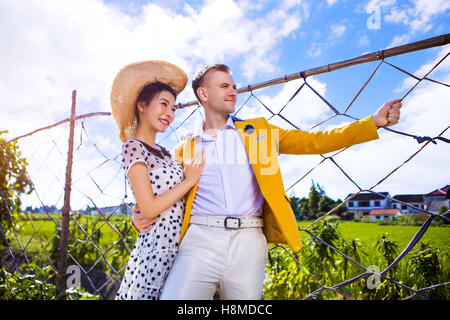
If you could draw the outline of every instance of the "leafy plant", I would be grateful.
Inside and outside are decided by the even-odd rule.
[[[389,235],[386,233],[381,236],[381,237],[376,243],[376,247],[378,252],[380,255],[380,263],[383,264],[388,264],[385,266],[388,266],[394,261],[398,254],[398,246],[396,242],[392,240],[390,240],[387,236]]]
[[[34,188],[32,183],[29,179],[26,172],[26,168],[28,164],[25,158],[21,154],[16,142],[11,142],[11,143],[0,145],[0,222],[3,229],[8,229],[12,226],[9,214],[12,213],[12,214],[16,213],[21,204],[20,195],[24,193],[28,194],[32,192]],[[8,132],[9,131],[0,131],[0,136]],[[0,137],[0,143],[6,140]],[[2,242],[5,240],[0,237],[0,241]]]
[[[444,266],[447,265],[447,257],[437,248],[432,248],[429,242],[424,243],[419,243],[419,245],[413,253],[410,260],[410,278],[415,280],[416,287],[428,287],[440,282],[443,273],[446,272]],[[427,295],[433,299],[448,299],[450,295],[447,288],[443,287],[439,287],[427,291],[425,295]]]
[[[80,289],[72,288],[63,293],[59,293],[55,285],[49,282],[55,275],[54,270],[49,266],[43,268],[31,263],[22,265],[19,270],[11,274],[4,269],[0,269],[0,300],[52,300],[61,298],[66,293],[71,299],[82,300],[97,300],[98,296],[92,295]]]
[[[266,269],[265,296],[271,299],[299,299],[320,288],[319,280],[322,285],[332,285],[337,283],[340,278],[337,269],[337,253],[317,239],[311,237],[304,241],[304,247],[299,253],[295,254],[288,248],[289,254],[278,248],[270,252],[268,265]],[[313,226],[311,232],[316,235],[321,239],[335,247],[337,247],[341,239],[338,230],[338,222],[331,217],[327,218]],[[318,299],[335,298],[336,294],[332,291],[326,290],[314,297]],[[291,256],[295,257],[299,262],[298,264]]]
[[[380,237],[375,244],[377,251],[379,254],[379,262],[380,266],[389,267],[398,255],[398,246],[396,242],[388,238],[388,234],[386,233]],[[400,288],[394,283],[387,279],[383,279],[374,293],[374,298],[378,300],[396,300],[400,298],[402,294],[401,288]],[[387,277],[393,278],[398,266],[399,265],[395,265],[392,269],[385,274]]]

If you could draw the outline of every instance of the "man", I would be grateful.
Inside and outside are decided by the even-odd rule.
[[[268,123],[265,118],[242,120],[230,115],[234,111],[237,95],[236,87],[227,66],[219,64],[205,67],[196,74],[192,84],[195,95],[205,111],[205,120],[195,133],[175,148],[175,158],[183,164],[197,151],[204,150],[206,161],[200,180],[187,196],[185,214],[181,231],[179,251],[163,289],[161,299],[211,299],[218,289],[221,299],[261,299],[267,256],[267,242],[289,244],[295,252],[301,248],[302,244],[293,212],[289,204],[289,197],[285,194],[277,159],[278,153],[297,154],[322,154],[378,138],[377,127],[396,124],[400,114],[401,100],[388,101],[373,115],[340,128],[316,133],[282,129]],[[134,209],[133,220],[137,230],[148,231],[151,221],[145,221]]]

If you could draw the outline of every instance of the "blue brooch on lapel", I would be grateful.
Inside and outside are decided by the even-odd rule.
[[[255,130],[253,126],[249,124],[247,124],[244,129],[244,131],[246,134],[250,134],[254,133]]]
[[[249,124],[247,124],[244,129],[244,132],[247,134],[251,134],[255,131],[253,126]],[[230,116],[234,122],[239,121],[245,121],[232,115],[230,115]]]

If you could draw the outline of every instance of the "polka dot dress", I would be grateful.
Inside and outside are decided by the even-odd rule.
[[[152,300],[159,299],[162,287],[172,265],[177,251],[180,232],[185,205],[185,201],[183,197],[166,210],[158,215],[159,219],[153,224],[151,231],[144,233],[140,233],[128,261],[121,285],[116,295],[116,300]],[[122,145],[123,166],[126,174],[135,163],[142,162],[147,166],[154,195],[159,195],[169,190],[183,180],[183,169],[177,161],[171,159],[169,153],[163,148],[159,150],[137,140],[129,140]]]

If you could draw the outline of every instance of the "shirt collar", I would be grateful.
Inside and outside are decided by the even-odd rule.
[[[191,139],[193,139],[197,137],[201,138],[204,142],[206,140],[208,141],[215,140],[214,138],[207,134],[203,131],[204,121],[201,122],[201,123],[196,129]],[[221,128],[238,130],[237,129],[234,123],[233,117],[230,114],[229,116],[226,123],[224,127]]]

